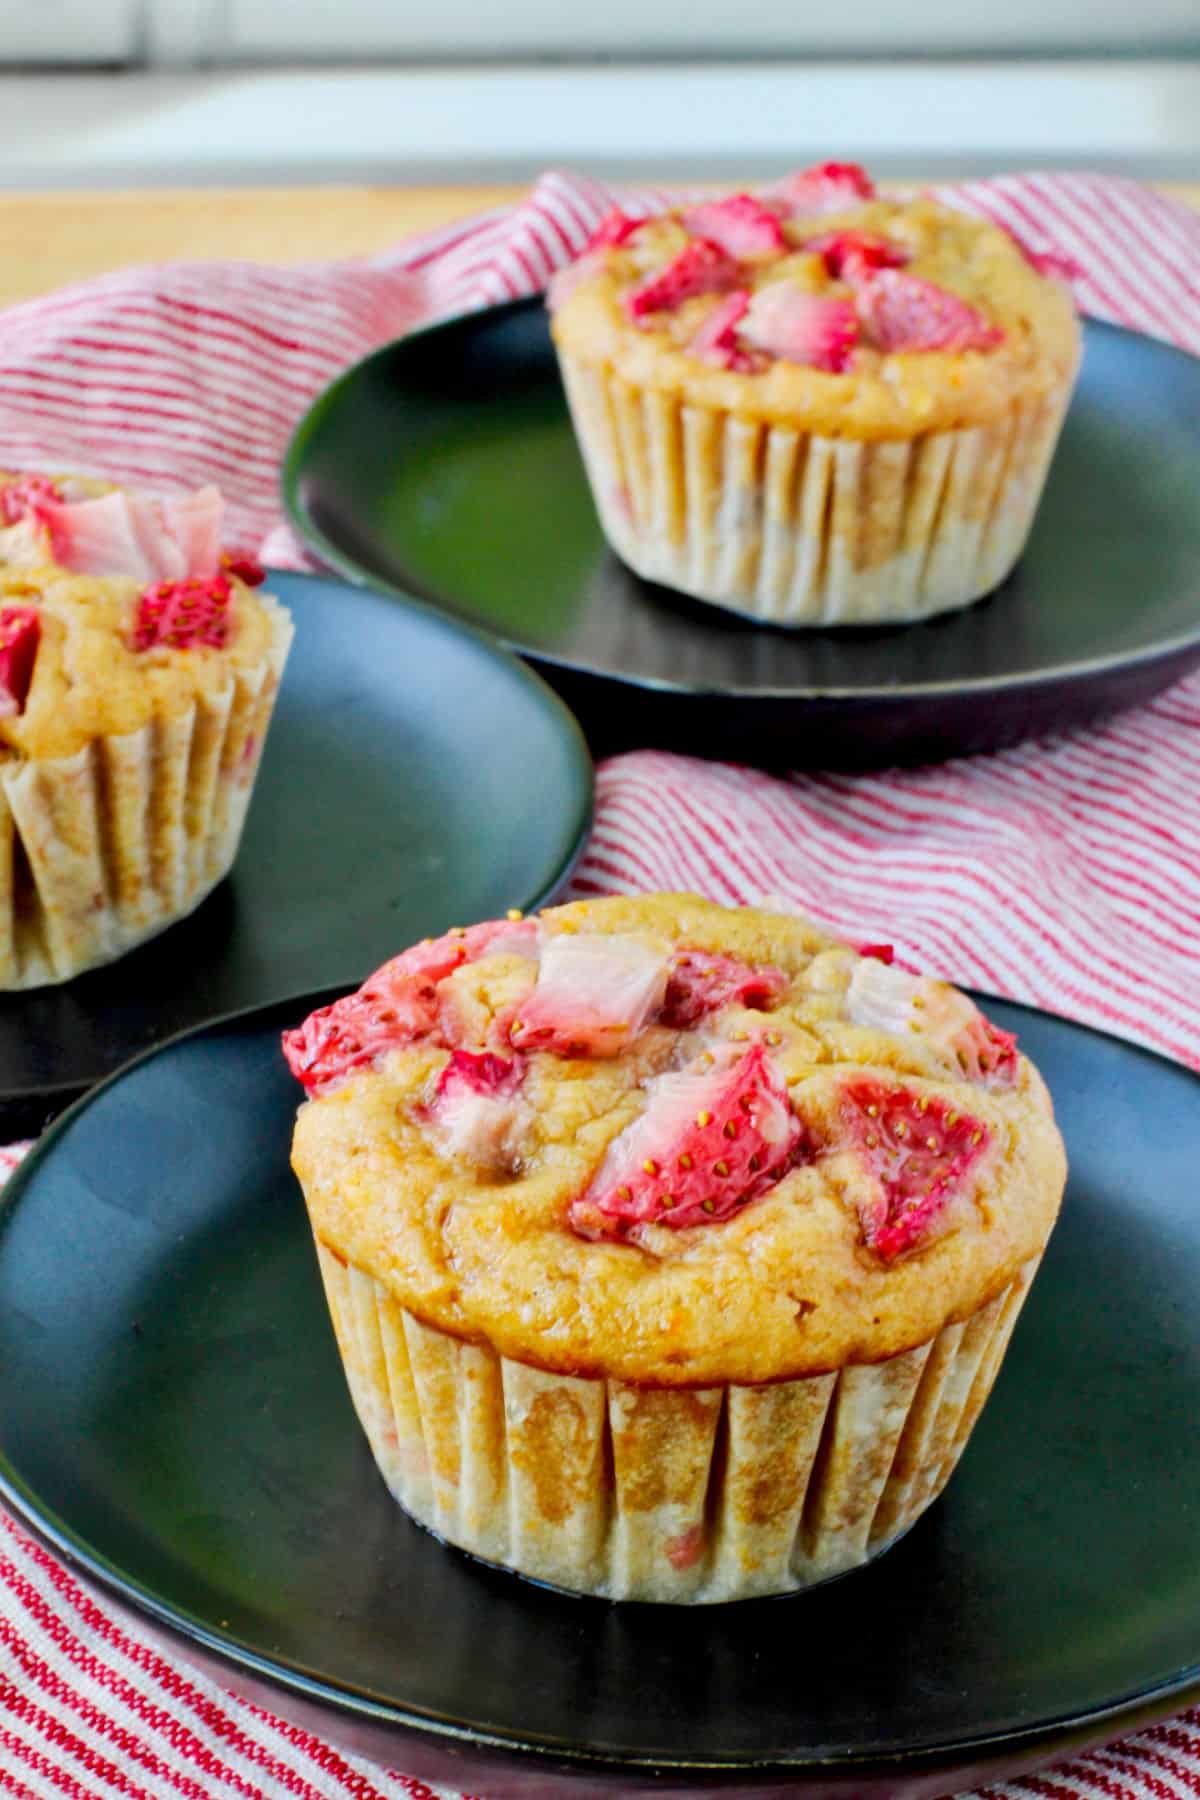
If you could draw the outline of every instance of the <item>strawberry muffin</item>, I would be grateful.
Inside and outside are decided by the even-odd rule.
[[[101,483],[0,473],[0,987],[14,990],[59,982],[116,957],[191,911],[233,864],[291,633],[290,618],[272,597],[255,591],[263,571],[221,555],[222,498],[214,488],[158,501],[124,494]]]
[[[611,213],[582,256],[550,285],[552,328],[571,411],[601,522],[613,548],[638,574],[758,619],[794,626],[908,621],[963,606],[996,587],[1008,575],[1027,540],[1080,360],[1078,324],[1059,260],[1029,254],[1004,230],[926,199],[884,199],[857,165],[827,164],[792,177],[759,197],[743,194],[640,219]]]
[[[407,951],[284,1037],[285,1058],[310,1097],[299,1111],[292,1148],[352,1398],[385,1482],[413,1519],[473,1554],[561,1588],[619,1599],[711,1603],[800,1589],[860,1565],[895,1541],[943,1489],[986,1399],[1059,1208],[1066,1166],[1049,1099],[1038,1073],[961,992],[894,966],[884,945],[856,952],[792,915],[722,907],[684,894],[587,901],[453,932]]]

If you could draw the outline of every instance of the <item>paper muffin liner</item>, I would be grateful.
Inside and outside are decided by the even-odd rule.
[[[947,1483],[986,1399],[1041,1257],[1026,1262],[1009,1285],[980,1309],[913,1349],[880,1362],[764,1385],[666,1388],[548,1373],[422,1323],[371,1276],[318,1243],[320,1268],[352,1399],[382,1475],[394,1497],[417,1522],[474,1555],[558,1588],[615,1599],[683,1603],[724,1602],[803,1589],[864,1564],[909,1529]]]
[[[893,440],[863,441],[821,436],[694,404],[620,379],[611,368],[560,349],[559,358],[576,434],[603,529],[613,548],[638,575],[778,626],[826,626],[911,621],[968,604],[994,589],[1010,573],[1027,540],[1070,397],[1072,380],[1042,397],[1017,401],[993,424]]]
[[[132,733],[97,736],[71,757],[15,760],[0,765],[0,989],[21,989],[56,983],[118,957],[193,910],[229,870],[236,854],[292,632],[291,616],[269,596],[258,597],[271,616],[271,644],[261,663],[231,670],[230,685],[216,696],[198,696],[185,710],[155,719]]]

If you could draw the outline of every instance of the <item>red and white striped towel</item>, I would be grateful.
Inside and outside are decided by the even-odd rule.
[[[1200,1068],[1200,674],[1100,730],[933,768],[868,775],[770,777],[750,769],[640,751],[600,767],[596,829],[575,881],[580,892],[690,886],[723,900],[784,893],[835,931],[894,941],[903,957],[966,983],[1091,1022]],[[303,567],[303,554],[279,519],[278,466],[291,429],[312,396],[346,363],[420,320],[532,293],[585,239],[614,196],[591,181],[547,175],[521,207],[476,219],[362,262],[278,270],[230,263],[130,270],[7,311],[0,371],[0,466],[71,468],[149,487],[220,482],[238,544],[276,563]],[[392,1800],[435,1793],[421,1782],[373,1769],[235,1699],[119,1626],[56,1562],[0,1517],[0,1794],[97,1800],[153,1796]],[[1011,225],[1033,248],[1063,250],[1080,266],[1076,292],[1085,310],[1200,352],[1200,215],[1131,182],[1083,175],[1017,176],[944,190],[945,197]],[[993,1800],[1182,1800],[1200,1795],[1200,1709],[1048,1772],[986,1791]]]

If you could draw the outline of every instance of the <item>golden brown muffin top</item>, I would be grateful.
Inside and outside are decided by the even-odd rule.
[[[199,642],[178,647],[169,642],[139,648],[138,621],[146,588],[136,580],[71,574],[52,567],[0,571],[0,678],[5,675],[5,636],[35,620],[36,638],[29,682],[17,709],[0,715],[0,743],[5,757],[48,758],[69,757],[97,735],[134,732],[154,718],[169,718],[186,709],[197,695],[215,695],[229,688],[232,668],[260,665],[272,646],[278,609],[275,601],[228,574],[215,579],[228,597],[215,608],[223,623],[221,645]]]
[[[668,1385],[765,1381],[881,1359],[918,1344],[997,1294],[1046,1242],[1060,1203],[1066,1163],[1046,1090],[1034,1067],[956,990],[835,942],[798,917],[751,908],[725,909],[691,895],[658,895],[576,902],[527,921],[481,926],[415,948],[284,1038],[290,1064],[313,1095],[298,1114],[292,1155],[319,1241],[383,1282],[404,1306],[432,1325],[554,1371]]]
[[[630,383],[716,408],[830,436],[872,441],[983,424],[1002,416],[1018,397],[1033,401],[1070,380],[1079,354],[1079,330],[1070,294],[1062,282],[1043,273],[1056,259],[1031,256],[1000,228],[926,198],[903,201],[878,196],[860,170],[831,177],[812,170],[763,195],[680,208],[640,223],[617,215],[603,226],[595,243],[551,285],[552,332],[562,352],[605,364]]]

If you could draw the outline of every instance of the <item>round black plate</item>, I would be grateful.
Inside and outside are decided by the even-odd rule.
[[[42,1116],[143,1049],[189,1026],[327,984],[351,985],[401,946],[453,924],[540,903],[563,884],[587,834],[591,809],[591,770],[581,733],[558,699],[518,661],[437,611],[322,578],[272,572],[269,586],[292,611],[296,631],[237,863],[230,878],[187,920],[118,962],[57,987],[0,996],[0,1130],[36,1129]]]
[[[1108,325],[1087,323],[1084,367],[1027,552],[1014,576],[988,600],[951,617],[903,628],[789,632],[757,626],[634,577],[604,545],[571,430],[541,301],[528,301],[453,321],[384,347],[344,374],[317,401],[296,432],[285,467],[285,499],[294,522],[322,560],[347,575],[420,593],[489,628],[532,660],[576,710],[596,751],[651,744],[795,766],[869,766],[994,748],[1146,699],[1200,659],[1200,359]]]
[[[1200,1687],[1200,1307],[1200,1085],[1191,1073],[1112,1039],[1031,1011],[988,1003],[1047,1074],[1073,1161],[1067,1204],[989,1407],[943,1500],[877,1565],[808,1595],[721,1608],[617,1606],[547,1592],[443,1547],[403,1517],[376,1474],[344,1389],[287,1149],[297,1093],[278,1052],[278,1030],[305,1010],[296,1004],[194,1033],[119,1074],[62,1120],[12,1181],[0,1231],[0,1491],[46,1538],[231,1680],[271,1683],[276,1708],[320,1704],[319,1728],[386,1761],[493,1793],[564,1793],[571,1769],[592,1793],[659,1774],[670,1789],[712,1779],[745,1792],[793,1781],[811,1790],[906,1796],[941,1792],[1118,1729]]]

